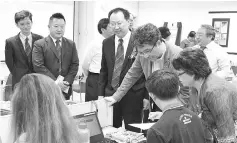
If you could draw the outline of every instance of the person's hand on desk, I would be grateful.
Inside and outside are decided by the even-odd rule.
[[[148,110],[150,106],[150,104],[149,100],[145,99],[143,99],[143,110]]]
[[[112,97],[106,97],[104,98],[106,102],[107,101],[109,106],[112,106],[115,102],[116,104],[116,100]]]

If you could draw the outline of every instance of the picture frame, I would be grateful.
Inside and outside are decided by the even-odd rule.
[[[212,21],[212,25],[216,31],[215,39],[214,41],[218,44],[223,47],[228,47],[229,32],[230,18],[213,18]]]

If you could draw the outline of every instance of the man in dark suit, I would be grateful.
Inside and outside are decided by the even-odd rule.
[[[52,78],[58,84],[62,91],[64,95],[66,100],[70,99],[70,96],[72,92],[72,90],[71,86],[78,71],[79,61],[76,47],[74,42],[64,37],[63,37],[65,29],[65,26],[66,22],[64,16],[60,13],[55,13],[50,17],[49,22],[48,29],[49,27],[50,34],[49,36],[36,42],[35,42],[33,51],[32,55],[33,59],[33,65],[35,72],[44,74]]]
[[[109,12],[110,26],[113,28],[115,35],[108,38],[103,41],[102,50],[102,55],[101,68],[99,77],[98,90],[99,96],[112,96],[119,86],[124,77],[134,61],[135,57],[135,52],[132,34],[129,30],[129,12],[122,8],[115,8]],[[126,129],[134,131],[139,132],[139,129],[130,126],[127,124],[134,123],[141,123],[142,118],[143,114],[143,109],[149,109],[149,102],[148,100],[149,96],[147,91],[144,86],[145,79],[143,74],[139,81],[138,80],[121,101],[115,104],[113,109],[113,126],[117,128],[122,126],[122,118],[124,121]]]
[[[32,33],[31,34],[32,20],[32,15],[29,11],[25,10],[22,10],[22,11],[15,13],[15,22],[16,26],[20,29],[20,33],[19,33],[15,36],[7,39],[6,41],[5,48],[5,61],[7,66],[9,70],[12,75],[12,88],[14,89],[15,84],[19,82],[22,77],[26,74],[34,72],[33,70],[32,59],[32,49],[34,42],[38,40],[43,38],[42,36]]]

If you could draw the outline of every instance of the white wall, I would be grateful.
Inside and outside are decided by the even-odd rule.
[[[201,24],[208,24],[212,25],[212,18],[230,18],[229,41],[227,51],[233,51],[237,52],[236,40],[237,38],[236,34],[237,28],[235,25],[237,25],[237,13],[233,14],[209,14],[208,11],[236,11],[237,5],[237,1],[224,1],[226,2],[218,1],[181,1],[139,1],[138,21],[139,25],[149,22],[156,24],[158,27],[163,25],[164,22],[182,22],[182,35],[181,39],[185,39],[190,31],[197,31],[197,30]]]

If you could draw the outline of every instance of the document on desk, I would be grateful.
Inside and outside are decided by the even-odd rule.
[[[143,130],[148,130],[151,126],[155,124],[156,123],[135,123],[133,124],[128,124],[131,126],[142,129]]]

